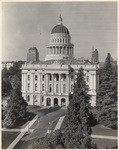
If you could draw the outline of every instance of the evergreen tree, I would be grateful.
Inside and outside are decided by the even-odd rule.
[[[85,81],[84,76],[83,69],[81,68],[78,73],[77,76],[76,82],[74,86],[74,92],[72,96],[71,97],[70,102],[68,108],[68,113],[66,125],[66,128],[64,132],[64,144],[66,148],[90,148],[92,147],[91,138],[91,132],[92,134],[91,128],[89,125],[89,104],[90,96],[86,93],[88,92],[88,88]]]
[[[4,113],[6,117],[5,118],[3,124],[4,127],[8,128],[12,128],[16,126],[23,121],[26,115],[26,110],[27,104],[25,100],[24,100],[20,91],[15,89],[16,90],[12,90],[11,92],[10,99],[9,99],[6,107]]]
[[[99,114],[98,119],[100,122],[101,123],[109,127],[115,128],[116,130],[117,126],[117,64],[116,66],[114,62],[113,64],[113,59],[112,59],[110,54],[108,53],[106,58],[104,67],[100,70],[100,78],[98,94],[97,99],[97,109],[99,110]]]

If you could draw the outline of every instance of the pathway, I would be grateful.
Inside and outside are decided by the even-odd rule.
[[[29,131],[33,131],[33,130],[30,129],[30,130],[29,129],[35,122],[38,118],[40,116],[36,115],[29,123],[24,129],[21,129],[21,132],[16,138],[10,145],[7,149],[13,149],[15,146],[25,134],[25,133]],[[11,129],[10,128],[10,130],[11,130]],[[14,130],[15,130],[15,129],[14,128]],[[17,130],[18,130],[18,129],[17,128]]]
[[[60,118],[54,130],[54,131],[60,129],[61,126],[65,116],[64,116],[60,117]]]
[[[93,135],[92,133],[91,137],[93,138],[104,139],[115,140],[119,139],[115,136],[110,136],[98,135]]]

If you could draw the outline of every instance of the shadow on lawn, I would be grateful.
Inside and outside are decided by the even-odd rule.
[[[28,106],[28,111],[40,116],[41,116],[45,115],[54,111],[56,111],[62,108],[58,106],[52,107],[41,109],[41,107],[39,106]]]

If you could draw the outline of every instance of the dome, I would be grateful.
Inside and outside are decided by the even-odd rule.
[[[63,26],[65,25],[60,24],[58,25],[57,25],[52,29],[51,34],[56,33],[62,33],[69,34],[69,29],[68,31],[67,27]]]

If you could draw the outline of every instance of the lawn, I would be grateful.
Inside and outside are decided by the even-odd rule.
[[[41,107],[39,106],[34,106],[32,105],[27,107],[28,112],[31,112],[40,116],[42,116],[55,111],[59,110],[61,107],[58,106],[54,107],[47,108],[41,109]]]
[[[8,147],[19,134],[21,132],[12,132],[2,131],[2,149],[4,149],[8,148]]]
[[[55,128],[58,122],[60,117],[58,118],[57,118],[53,121],[52,122],[50,128],[48,129],[53,131]]]
[[[65,115],[67,113],[67,109],[58,109],[56,112],[56,108],[52,109],[53,108],[49,109],[52,112],[47,113],[46,113],[47,112],[49,111],[47,110],[48,111],[44,110],[45,111],[41,110],[47,114],[44,115],[44,113],[43,114],[43,116],[42,116],[38,119],[37,123],[33,125],[34,126],[30,128],[34,128],[33,127],[35,128],[34,132],[29,135],[25,135],[18,143],[15,147],[15,148],[20,149],[25,149],[29,148],[29,146],[32,142],[33,141],[40,138],[41,137],[45,136],[48,129],[50,129],[54,130],[55,127],[60,117]],[[51,123],[51,122],[53,122],[52,126]],[[52,111],[53,109],[54,111],[53,113]]]
[[[93,127],[92,128],[92,134],[99,135],[112,136],[117,136],[117,130],[114,130],[110,128],[107,128],[102,125],[99,124]]]
[[[97,147],[101,149],[108,149],[106,148],[111,149],[117,146],[117,140],[113,140],[103,139],[92,139],[92,140],[96,145],[97,143]]]

